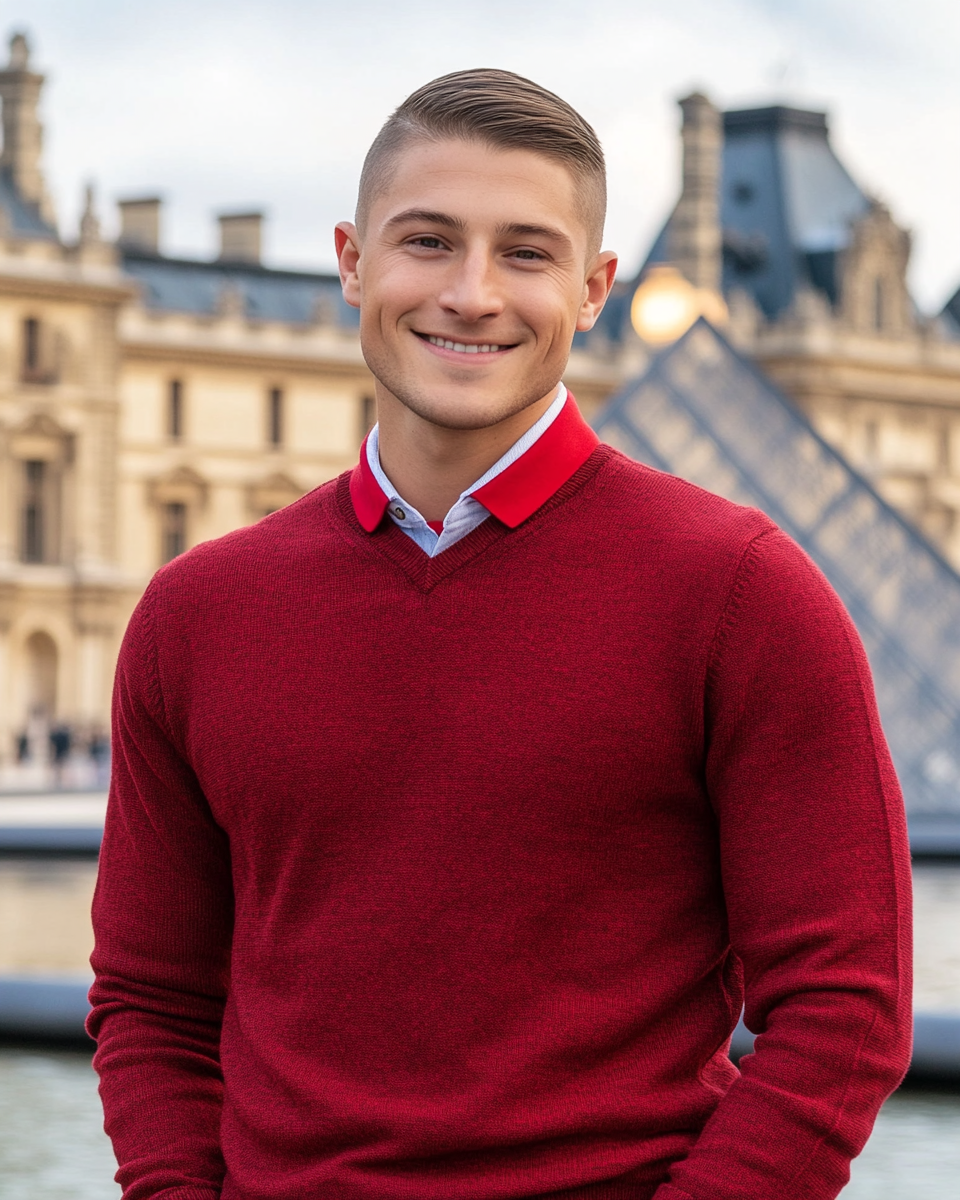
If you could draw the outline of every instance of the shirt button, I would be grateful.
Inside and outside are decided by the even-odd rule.
[[[398,506],[397,506],[392,509],[393,514],[396,518],[400,520],[405,520],[406,516],[405,510]]]

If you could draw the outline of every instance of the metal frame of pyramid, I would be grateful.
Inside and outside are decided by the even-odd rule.
[[[602,439],[647,465],[675,474],[730,500],[762,509],[811,556],[836,589],[858,627],[872,665],[882,721],[901,780],[910,819],[960,817],[960,575],[815,429],[793,403],[703,318],[678,341],[655,357],[645,375],[623,386],[593,422]]]

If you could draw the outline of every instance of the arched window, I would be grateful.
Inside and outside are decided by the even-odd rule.
[[[27,665],[27,687],[28,715],[44,717],[48,722],[55,719],[57,708],[58,653],[56,644],[48,632],[36,631],[29,636],[25,645]]]

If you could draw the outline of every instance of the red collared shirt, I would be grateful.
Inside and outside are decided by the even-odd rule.
[[[379,467],[375,429],[363,443],[359,462],[350,479],[350,494],[357,517],[363,528],[372,533],[382,521],[385,513],[431,557],[445,551],[492,515],[512,529],[527,519],[563,485],[591,455],[599,440],[581,416],[574,399],[561,385],[561,393],[540,420],[478,481],[463,493],[440,526],[428,524],[417,510],[402,499]],[[527,444],[518,455],[516,450],[525,440]]]

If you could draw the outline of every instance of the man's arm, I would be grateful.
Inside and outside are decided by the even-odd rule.
[[[95,975],[88,1029],[99,1045],[93,1062],[100,1076],[106,1123],[120,1166],[117,1176],[127,1200],[143,1200],[161,1193],[170,1200],[211,1200],[219,1195],[224,1170],[220,1147],[222,1083],[219,1060],[220,1031],[227,986],[233,905],[228,847],[164,714],[153,633],[153,588],[149,589],[131,621],[120,656],[114,695],[112,784],[93,912],[96,945],[92,959]]]
[[[717,815],[731,943],[744,968],[747,1026],[759,1034],[754,1054],[741,1061],[742,1076],[725,1095],[688,1157],[676,1165],[654,1200],[829,1200],[848,1179],[849,1160],[861,1151],[883,1099],[898,1084],[908,1064],[911,1032],[911,926],[909,854],[901,798],[876,711],[869,669],[856,632],[832,590],[806,556],[779,531],[769,531],[750,544],[717,635],[707,683],[707,782]]]

